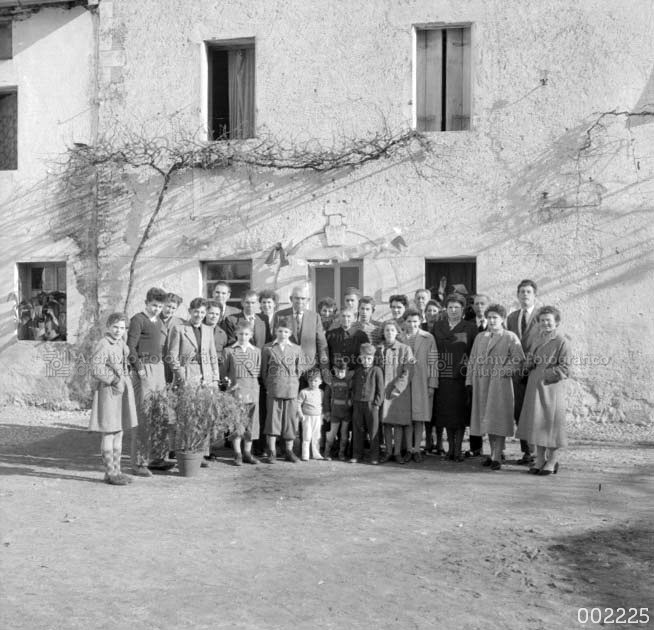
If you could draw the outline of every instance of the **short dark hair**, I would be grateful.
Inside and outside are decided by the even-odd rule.
[[[216,283],[213,288],[213,292],[215,292],[216,288],[219,286],[223,286],[227,288],[231,295],[231,289],[230,285],[226,282],[221,280]]]
[[[418,317],[421,321],[422,317],[419,311],[413,308],[409,309],[407,309],[404,314],[404,318],[405,322],[409,317]]]
[[[373,312],[375,308],[375,301],[373,297],[371,296],[364,296],[359,298],[359,307],[363,304],[368,304],[372,306]]]
[[[526,286],[530,286],[534,289],[534,293],[537,293],[537,284],[532,280],[528,279],[524,279],[522,280],[521,280],[517,287],[517,292],[519,292],[522,287]]]
[[[208,301],[205,298],[201,297],[195,297],[189,304],[189,309],[193,310],[198,308],[203,307],[206,309],[208,305]]]
[[[127,323],[127,317],[124,313],[120,312],[114,312],[108,316],[106,324],[107,328],[113,325],[118,322],[122,321]]]
[[[279,301],[278,294],[274,291],[269,289],[264,289],[258,293],[258,298],[260,303],[264,299],[272,299],[276,305]]]
[[[446,307],[450,302],[456,302],[460,304],[464,309],[466,305],[466,300],[461,294],[455,293],[450,293],[445,299],[445,303]]]
[[[153,302],[158,302],[165,303],[167,294],[164,290],[156,287],[152,287],[147,291],[145,299],[146,303]]]
[[[309,381],[317,378],[322,380],[322,377],[319,369],[310,369],[306,374],[306,379],[308,383]]]
[[[250,290],[245,291],[242,297],[241,298],[241,302],[243,302],[246,298],[251,297],[259,298],[258,297],[258,293],[254,290],[250,289]]]
[[[175,302],[178,307],[183,301],[183,298],[180,296],[174,293],[167,293],[166,295],[165,302],[167,303],[171,302]]]
[[[536,315],[537,317],[536,321],[540,321],[541,315],[552,314],[554,317],[557,324],[561,322],[561,315],[560,310],[553,306],[548,305],[541,307],[538,311]]]
[[[207,300],[206,303],[207,301],[206,305],[207,309],[212,308],[216,308],[221,309],[221,306],[217,301],[213,300]]]
[[[247,330],[251,332],[253,332],[253,327],[251,323],[247,320],[245,319],[240,319],[236,325],[235,330],[237,332],[241,330]]]
[[[403,294],[394,294],[390,296],[389,301],[389,306],[394,302],[398,302],[402,304],[406,308],[408,307],[409,303],[409,301],[407,296]]]
[[[292,331],[292,327],[291,323],[290,318],[286,317],[279,317],[277,321],[275,326],[275,330],[279,329],[280,328],[286,328]]]
[[[330,297],[324,297],[318,302],[317,307],[318,312],[325,306],[329,308],[336,309],[337,303],[336,305],[336,301],[332,298]]]
[[[437,301],[439,300],[432,299],[428,301],[426,305],[426,308],[430,306],[436,306],[439,310],[442,309],[442,305]]]
[[[383,322],[381,327],[383,332],[387,327],[392,325],[396,330],[398,333],[402,331],[399,324],[396,320],[392,319]]]
[[[503,305],[499,304],[490,304],[486,309],[483,315],[487,318],[490,312],[500,315],[502,319],[506,319],[506,309]]]

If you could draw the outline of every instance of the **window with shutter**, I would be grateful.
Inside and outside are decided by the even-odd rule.
[[[414,27],[415,40],[414,71],[415,94],[414,99],[416,129],[427,132],[468,130],[470,126],[471,104],[471,28],[467,26],[459,27]]]

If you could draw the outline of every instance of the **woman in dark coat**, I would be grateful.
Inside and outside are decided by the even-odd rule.
[[[448,445],[448,460],[463,461],[461,449],[465,428],[469,424],[470,408],[465,384],[466,376],[466,365],[477,331],[476,324],[463,320],[463,310],[466,304],[465,298],[457,294],[451,294],[445,299],[447,318],[435,321],[432,328],[432,333],[436,341],[439,360],[439,388],[435,391],[433,413],[437,436],[442,428],[447,429]]]

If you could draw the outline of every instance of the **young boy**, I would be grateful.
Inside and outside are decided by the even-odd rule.
[[[297,431],[297,399],[299,388],[299,380],[303,364],[301,348],[290,341],[291,331],[291,323],[286,317],[279,317],[275,330],[276,340],[264,346],[262,354],[261,376],[266,388],[267,396],[267,414],[265,428],[268,444],[268,463],[273,464],[276,458],[275,442],[277,436],[281,436],[285,444],[285,460],[296,464],[299,460],[292,450]]]
[[[324,391],[320,389],[322,379],[318,370],[310,370],[306,375],[308,386],[300,391],[298,397],[298,416],[302,424],[302,448],[301,457],[302,461],[308,461],[311,454],[315,460],[323,460],[319,450],[321,428],[323,413]]]
[[[359,355],[359,350],[361,345],[368,342],[368,336],[362,330],[356,329],[354,325],[356,318],[355,313],[349,309],[344,309],[337,318],[338,325],[327,332],[326,335],[330,365],[335,366],[337,362],[342,362],[348,371],[353,371],[356,366],[357,359]]]
[[[131,318],[128,331],[127,344],[129,348],[129,360],[133,370],[133,382],[138,414],[138,427],[131,431],[131,455],[132,471],[135,476],[151,477],[150,469],[167,470],[175,465],[160,459],[149,462],[150,452],[147,425],[144,406],[149,393],[165,388],[165,378],[163,358],[167,334],[166,327],[159,316],[166,301],[167,293],[158,288],[151,288],[146,295],[144,311],[135,315]]]
[[[331,452],[336,437],[340,430],[339,460],[344,461],[347,447],[352,411],[351,391],[352,387],[352,373],[348,373],[348,365],[343,359],[339,359],[334,363],[333,374],[330,385],[326,388],[325,405],[326,414],[330,422],[330,429],[326,436],[324,455],[326,460],[331,460]]]
[[[259,379],[261,367],[261,350],[251,343],[253,332],[250,322],[241,319],[235,327],[236,342],[225,349],[223,373],[230,384],[230,391],[246,406],[250,427],[243,432],[231,438],[234,454],[234,465],[241,466],[243,462],[257,466],[260,462],[252,453],[252,441],[259,439],[259,398],[260,392]],[[243,453],[241,453],[241,443],[243,443]]]
[[[364,444],[366,432],[368,433],[370,444],[370,463],[374,465],[379,464],[379,409],[383,401],[384,391],[384,382],[381,368],[373,365],[375,353],[375,347],[371,344],[367,343],[360,346],[359,364],[354,371],[352,382],[353,424],[353,456],[349,463],[357,463],[363,459]]]

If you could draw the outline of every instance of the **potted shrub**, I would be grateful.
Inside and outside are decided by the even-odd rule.
[[[194,476],[199,472],[207,437],[214,439],[219,435],[244,430],[247,417],[243,405],[231,394],[219,391],[217,388],[190,384],[185,384],[177,388],[164,390],[153,394],[149,408],[150,435],[153,448],[158,443],[166,444],[166,438],[169,434],[169,425],[175,421],[175,439],[174,448],[180,473],[184,476]]]

